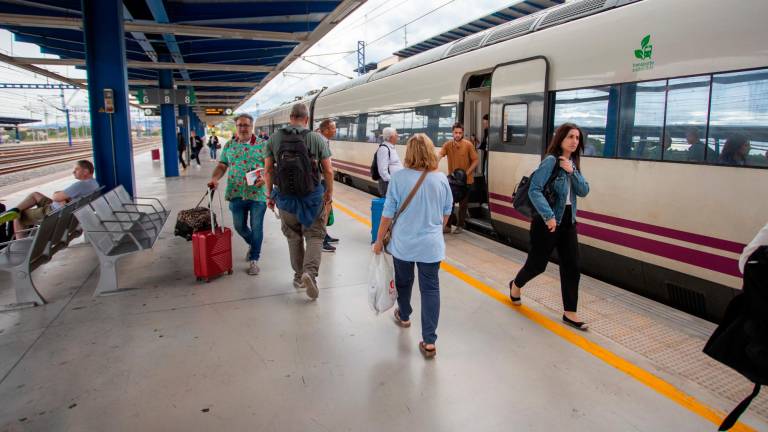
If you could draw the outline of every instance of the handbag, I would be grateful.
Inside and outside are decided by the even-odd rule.
[[[395,224],[400,215],[405,211],[426,177],[429,172],[425,170],[423,172],[405,200],[394,216],[392,222],[385,233],[382,241],[385,251],[391,240],[392,231]]]
[[[533,219],[537,212],[530,199],[529,194],[530,183],[533,173],[529,176],[524,176],[516,186],[512,196],[512,204],[515,209],[529,219]],[[559,165],[556,163],[549,178],[543,188],[543,194],[550,207],[554,206],[555,198],[555,194],[551,187],[552,183],[557,176]]]

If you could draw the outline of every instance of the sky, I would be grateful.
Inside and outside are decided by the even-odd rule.
[[[519,2],[518,0],[422,0],[417,2],[408,0],[369,0],[347,18],[304,54],[308,59],[348,76],[355,76],[354,70],[357,66],[357,45],[360,40],[366,41],[366,63],[377,62],[389,57],[396,51],[424,40],[448,30]],[[312,90],[337,84],[349,79],[339,75],[302,75],[284,76],[280,74],[239,109],[249,111],[257,109],[263,110],[271,108]],[[302,60],[297,60],[287,68],[286,72],[311,72],[330,73]],[[351,52],[346,54],[330,55],[323,54]],[[422,18],[415,20],[426,13],[430,13]],[[381,37],[391,32],[389,36]]]
[[[393,52],[498,10],[520,1],[519,0],[370,0],[346,18],[304,54],[311,61],[325,66],[346,76],[355,76],[354,70],[357,66],[356,48],[359,40],[367,41],[366,63],[377,62],[391,56]],[[323,73],[312,75],[279,75],[241,107],[239,111],[267,110],[314,89],[337,84],[348,79],[340,75],[333,75],[299,58],[287,68],[285,72]],[[42,119],[47,111],[50,123],[63,123],[63,115],[53,107],[61,108],[60,90],[14,90],[0,89],[0,115]],[[57,57],[42,54],[36,45],[13,41],[12,33],[0,29],[0,52],[8,55],[28,57]],[[45,83],[54,81],[14,67],[0,62],[0,83]],[[68,106],[87,109],[87,91],[65,90],[65,96]],[[85,78],[87,73],[74,67],[40,66],[70,78]],[[87,121],[87,113],[73,114],[76,120]],[[341,52],[346,54],[327,55]],[[391,32],[389,36],[381,37]]]

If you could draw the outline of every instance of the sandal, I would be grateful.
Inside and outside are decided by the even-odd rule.
[[[395,309],[394,312],[394,320],[396,324],[400,327],[404,328],[408,328],[412,325],[410,321],[404,321],[400,319],[399,313],[399,309]]]
[[[584,331],[588,330],[588,324],[584,322],[578,321],[574,321],[568,318],[564,315],[562,317],[563,322],[570,326],[582,331]]]
[[[427,344],[422,341],[420,342],[419,343],[419,347],[420,351],[425,358],[426,359],[430,359],[435,357],[436,355],[436,347],[433,346],[432,348],[427,348]]]
[[[522,305],[521,304],[521,297],[515,297],[511,295],[511,291],[514,280],[511,280],[508,285],[510,292],[509,297],[513,305],[518,306]]]

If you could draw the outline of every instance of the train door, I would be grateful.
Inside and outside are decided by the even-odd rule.
[[[489,114],[491,93],[489,72],[470,76],[467,82],[463,97],[463,122],[465,129],[465,138],[473,142],[477,150],[479,162],[474,172],[474,186],[470,189],[469,206],[469,216],[467,223],[486,230],[492,229],[490,222],[490,211],[488,207],[487,172],[487,131],[483,124],[482,118]]]
[[[548,64],[545,58],[538,57],[497,66],[491,75],[490,122],[488,170],[489,202],[493,224],[497,232],[509,232],[509,226],[526,227],[527,223],[511,208],[511,196],[517,183],[525,175],[529,175],[539,162],[544,148],[547,123]]]

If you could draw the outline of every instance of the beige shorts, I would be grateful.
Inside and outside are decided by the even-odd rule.
[[[44,197],[36,207],[22,211],[19,219],[21,224],[26,227],[30,227],[39,224],[46,216],[52,212],[52,208],[51,206],[53,202],[50,198]]]

